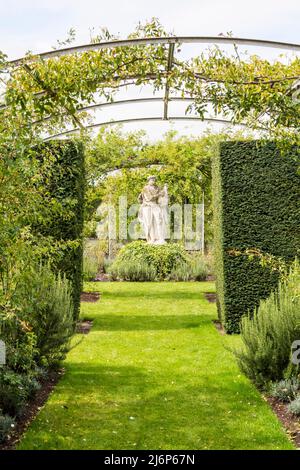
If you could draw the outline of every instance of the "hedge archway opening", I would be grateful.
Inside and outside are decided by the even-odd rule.
[[[168,37],[156,21],[136,29],[127,41],[123,42],[107,36],[108,42],[103,42],[103,38],[87,46],[33,56],[29,55],[20,60],[8,62],[4,55],[0,55],[0,67],[5,88],[3,104],[0,109],[0,135],[1,171],[7,172],[9,181],[13,181],[15,171],[21,173],[28,154],[31,161],[36,149],[43,141],[67,134],[79,133],[81,139],[85,139],[85,130],[98,126],[88,122],[87,112],[95,106],[104,105],[95,101],[95,95],[106,102],[113,101],[115,91],[132,83],[138,86],[151,83],[155,92],[163,90],[164,119],[168,119],[168,104],[171,99],[183,98],[189,102],[187,111],[195,111],[199,120],[223,120],[261,132],[264,139],[273,140],[283,147],[293,148],[298,156],[299,130],[299,100],[295,99],[297,92],[295,85],[300,77],[300,59],[296,56],[287,62],[263,60],[256,56],[241,57],[236,44],[250,44],[251,40],[236,38],[194,38],[201,42],[223,42],[233,44],[233,53],[228,54],[215,45],[204,53],[187,61],[174,58],[185,38]],[[300,50],[300,45],[253,41],[254,44]],[[3,211],[8,206],[4,198]],[[233,249],[240,248],[231,243]],[[29,181],[32,175],[26,175]],[[13,172],[10,165],[15,165]]]

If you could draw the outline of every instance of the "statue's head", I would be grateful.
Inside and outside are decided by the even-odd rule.
[[[150,176],[147,178],[147,182],[151,184],[155,184],[156,182],[156,177],[154,176]]]

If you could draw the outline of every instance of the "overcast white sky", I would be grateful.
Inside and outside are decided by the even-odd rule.
[[[294,0],[126,0],[0,0],[0,49],[11,58],[23,56],[26,51],[40,52],[51,49],[55,44],[57,39],[64,39],[68,30],[73,26],[77,32],[76,43],[89,42],[89,29],[105,26],[113,33],[118,33],[123,37],[133,30],[137,23],[157,16],[167,30],[179,35],[216,35],[232,31],[235,36],[276,40],[295,43],[300,43],[300,0]],[[156,134],[166,130],[168,124],[142,125]],[[200,128],[197,123],[188,127],[187,133]],[[127,109],[121,117],[128,117],[130,113]],[[174,127],[183,130],[183,125],[178,123]],[[115,115],[117,108],[113,107]]]

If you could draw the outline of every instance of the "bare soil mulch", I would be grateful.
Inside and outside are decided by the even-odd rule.
[[[104,273],[100,273],[95,277],[94,282],[107,282],[111,281],[110,276],[108,274]]]
[[[33,399],[29,402],[27,404],[21,417],[17,420],[16,425],[14,429],[5,443],[0,444],[0,450],[13,450],[16,446],[29,425],[33,420],[46,402],[49,396],[65,372],[63,368],[56,371],[50,371],[46,378],[40,381],[41,387],[38,391]]]
[[[93,322],[94,321],[86,319],[77,323],[76,328],[76,333],[81,334],[88,334],[92,328]]]
[[[100,297],[100,293],[98,292],[82,292],[81,295],[81,302],[96,302],[98,301]]]
[[[226,332],[222,324],[219,320],[213,320],[213,322],[218,332],[222,335],[226,335]]]
[[[217,294],[215,293],[209,292],[205,292],[204,294],[206,299],[211,303],[216,303],[217,299]],[[221,335],[225,335],[226,333],[226,332],[222,324],[219,320],[213,320],[213,322],[217,330]]]
[[[211,303],[216,303],[217,298],[216,293],[206,292],[204,294],[206,299]]]
[[[281,402],[275,398],[271,397],[264,397],[265,399],[270,405],[276,415],[283,425],[287,433],[294,442],[297,448],[300,448],[300,419],[288,411],[288,404]]]

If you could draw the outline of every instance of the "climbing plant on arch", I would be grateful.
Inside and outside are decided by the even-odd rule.
[[[267,61],[255,56],[241,55],[235,46],[233,54],[229,54],[214,46],[191,60],[174,59],[170,68],[170,44],[177,52],[181,43],[176,38],[160,39],[168,36],[156,20],[138,27],[130,37],[130,42],[111,44],[100,48],[92,47],[86,50],[68,54],[53,53],[45,56],[28,56],[18,61],[8,62],[4,55],[0,55],[0,69],[3,88],[3,103],[0,109],[0,208],[1,232],[6,234],[3,238],[2,251],[19,236],[24,225],[30,230],[28,207],[44,211],[41,194],[34,183],[36,176],[35,148],[45,137],[61,132],[69,126],[76,127],[83,132],[88,120],[86,108],[95,102],[95,96],[106,101],[113,100],[115,91],[131,83],[138,85],[151,83],[155,92],[167,87],[168,93],[165,99],[172,95],[189,97],[192,101],[188,109],[194,109],[201,120],[212,110],[217,117],[220,113],[234,123],[247,125],[251,128],[262,131],[264,138],[270,138],[290,146],[299,143],[299,101],[293,99],[292,85],[300,76],[300,58],[296,56],[290,60]],[[113,39],[108,35],[96,38],[93,42]],[[154,38],[158,41],[145,40],[139,43],[142,38]]]
[[[299,102],[293,99],[292,85],[300,76],[300,58],[269,62],[256,56],[240,55],[235,45],[232,56],[215,46],[188,61],[173,57],[180,47],[180,40],[170,37],[164,40],[166,34],[158,22],[154,21],[139,28],[130,36],[130,41],[109,42],[107,47],[99,42],[99,48],[84,49],[78,52],[70,50],[61,55],[59,51],[53,51],[45,56],[27,56],[23,59],[7,63],[3,55],[0,65],[3,73],[7,72],[4,106],[1,110],[2,122],[11,121],[10,130],[24,126],[36,136],[40,136],[43,130],[50,134],[52,129],[60,129],[70,122],[80,128],[84,127],[85,112],[79,111],[95,102],[95,93],[106,100],[113,100],[114,92],[129,83],[137,85],[151,83],[155,92],[168,86],[168,95],[166,101],[173,94],[192,99],[190,107],[195,109],[200,119],[204,119],[208,110],[212,108],[215,114],[221,113],[235,123],[243,123],[252,128],[263,129],[268,136],[283,136],[297,139],[297,130],[299,126]],[[170,64],[170,53],[171,45],[173,50]],[[106,35],[105,39],[112,39]]]

